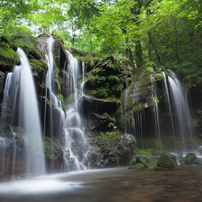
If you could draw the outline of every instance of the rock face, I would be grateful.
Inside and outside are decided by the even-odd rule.
[[[136,141],[134,136],[121,131],[116,119],[115,113],[120,106],[120,95],[125,86],[125,72],[130,79],[130,69],[126,71],[126,69],[123,65],[119,65],[114,56],[110,56],[104,59],[96,59],[93,63],[89,62],[87,54],[84,54],[86,60],[88,60],[84,76],[86,81],[83,99],[79,101],[79,112],[82,116],[82,124],[90,147],[88,157],[87,156],[91,168],[99,168],[110,167],[119,165],[123,166],[128,164],[132,155]],[[60,172],[64,162],[64,135],[62,130],[63,122],[61,119],[60,112],[55,105],[50,99],[51,92],[45,88],[46,79],[46,75],[48,68],[45,56],[48,48],[45,35],[37,38],[27,35],[16,35],[7,40],[3,37],[0,43],[0,67],[2,71],[0,74],[0,99],[2,102],[3,92],[3,88],[7,72],[12,70],[13,65],[19,64],[19,59],[15,52],[18,46],[22,48],[28,57],[34,78],[37,93],[37,97],[39,106],[42,129],[44,137],[44,146],[47,171],[56,172]],[[6,147],[0,151],[0,162],[2,166],[5,158],[10,158],[0,170],[0,176],[6,178],[11,175],[22,176],[27,175],[25,161],[26,155],[23,148],[27,143],[22,134],[18,131],[15,138],[9,126],[5,125],[3,130],[2,141],[6,140]],[[72,100],[74,91],[70,96],[67,86],[69,87],[66,82],[71,75],[64,69],[69,62],[69,57],[62,42],[56,39],[53,45],[54,65],[55,71],[53,80],[54,86],[53,92],[61,102],[64,112],[66,107]],[[79,149],[79,136],[74,136],[75,142],[74,149]],[[3,53],[1,55],[1,47],[3,51],[12,52],[9,57]],[[78,75],[78,86],[83,80],[82,75]],[[78,60],[80,72],[82,74],[82,61]],[[7,123],[10,123],[11,115],[6,118]],[[16,106],[21,101],[16,97]],[[9,95],[9,99],[14,99],[14,95]],[[18,113],[17,109],[13,116],[17,117]],[[19,123],[12,123],[17,127]],[[50,131],[50,124],[52,124],[52,131]],[[12,90],[15,91],[15,86],[12,86]],[[52,117],[51,122],[49,117]],[[54,134],[51,137],[50,133]]]
[[[192,165],[193,164],[195,159],[196,159],[196,154],[192,153],[187,153],[187,154],[184,160],[186,165]]]

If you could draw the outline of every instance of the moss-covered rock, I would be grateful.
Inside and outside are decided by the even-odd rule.
[[[193,164],[195,159],[196,159],[196,154],[192,153],[187,153],[187,154],[184,160],[186,165],[192,165]]]
[[[13,66],[19,64],[20,61],[19,58],[18,54],[14,51],[9,43],[4,41],[0,42],[0,67],[2,71],[8,71],[8,72],[12,70]]]
[[[179,167],[177,163],[171,158],[166,155],[163,154],[160,158],[159,157],[158,164],[157,163],[158,167],[170,169],[175,169]]]
[[[139,163],[144,164],[146,168],[147,166],[148,168],[147,164],[150,163],[150,158],[149,158],[144,155],[139,156],[141,155],[139,155],[134,156],[136,157],[136,162]]]
[[[124,69],[122,66],[117,66],[116,64],[116,60],[114,56],[110,56],[104,59],[96,65],[95,66],[91,71],[87,73],[88,79],[88,80],[85,85],[85,89],[96,89],[96,91],[93,91],[94,95],[93,96],[97,98],[110,98],[108,97],[115,98],[119,98],[125,84],[125,74],[123,73]],[[87,92],[85,91],[85,93],[89,93]]]
[[[133,166],[132,167],[133,170],[144,170],[146,168],[144,164],[138,163]]]
[[[63,151],[61,147],[61,145],[58,139],[52,138],[51,140],[49,137],[45,137],[44,146],[45,157],[48,159],[52,159],[54,160],[60,158],[64,157],[63,156]]]

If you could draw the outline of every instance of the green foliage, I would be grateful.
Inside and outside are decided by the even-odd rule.
[[[60,70],[59,68],[56,68],[55,77],[55,82],[57,83],[58,89],[59,94],[61,91],[62,78],[59,76]]]
[[[93,91],[97,94],[93,95],[99,98],[106,98],[110,97],[114,99],[119,98],[122,91],[124,87],[125,80],[125,76],[122,72],[123,68],[119,66],[118,68],[116,65],[116,61],[112,61],[114,60],[113,56],[109,56],[95,66],[93,70],[87,74],[89,81],[88,83],[98,91]]]
[[[153,156],[156,151],[156,150],[151,148],[145,149],[141,149],[135,148],[134,152],[136,156],[137,155],[144,155],[148,157],[153,157]]]
[[[119,133],[115,132],[108,132],[110,131],[106,132],[106,134],[107,138],[111,141],[115,141],[118,137],[119,135]]]
[[[161,81],[163,79],[163,75],[161,73],[157,73],[156,75],[155,73],[155,80],[157,81]]]
[[[153,101],[159,103],[159,101],[158,97],[154,96],[153,98],[152,96]]]
[[[155,70],[151,67],[147,67],[145,70],[145,72],[153,73],[154,71]]]
[[[189,88],[194,87],[198,84],[202,82],[202,70],[198,68],[194,65],[192,63],[188,62],[189,63],[183,63],[174,67],[175,70],[180,76],[184,81],[186,83],[186,87]]]

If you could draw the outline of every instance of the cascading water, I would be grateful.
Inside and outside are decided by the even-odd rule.
[[[147,118],[150,117],[151,121],[149,122],[153,124],[146,124],[145,115],[143,119],[140,112],[136,114],[135,120],[136,124],[136,129],[135,131],[136,137],[142,141],[142,149],[143,147],[143,137],[151,137],[155,134],[156,136],[157,148],[160,154],[162,153],[162,147],[165,139],[169,139],[169,141],[173,141],[173,148],[175,148],[175,152],[179,151],[183,152],[189,149],[193,148],[192,137],[192,132],[191,128],[189,110],[187,98],[185,93],[181,85],[179,80],[175,74],[175,73],[170,70],[168,70],[169,75],[168,76],[162,71],[163,78],[162,82],[163,86],[163,93],[161,95],[161,100],[164,94],[164,102],[158,104],[157,83],[151,86],[151,90],[152,88],[154,93],[152,96],[155,104],[153,113],[149,110],[143,111],[147,113]]]
[[[1,128],[3,132],[3,126],[6,125],[7,110],[8,110],[7,108],[9,100],[9,90],[11,82],[12,77],[12,73],[11,72],[7,74],[5,85],[4,90],[3,100],[2,104],[1,119]]]
[[[20,110],[19,115],[19,119],[22,120],[22,126],[25,131],[26,135],[26,137],[25,141],[28,141],[28,145],[27,143],[25,143],[26,147],[26,152],[28,164],[28,173],[30,173],[33,175],[40,175],[45,173],[44,150],[43,152],[42,138],[39,114],[37,103],[37,99],[35,89],[34,83],[29,63],[27,58],[25,54],[22,49],[18,48],[17,52],[20,58],[22,68],[21,68],[19,92],[20,92],[20,104],[19,106]]]
[[[168,81],[170,89],[171,95],[171,101],[169,101],[169,102],[173,103],[173,113],[175,112],[177,119],[177,123],[175,129],[175,134],[179,134],[182,142],[183,147],[182,150],[184,151],[186,150],[185,139],[185,138],[188,134],[191,140],[192,149],[193,149],[192,136],[192,132],[191,128],[189,111],[187,99],[187,97],[184,92],[179,81],[179,80],[174,72],[170,70],[168,70],[170,76],[168,76]]]
[[[156,134],[157,144],[157,148],[159,148],[160,155],[162,153],[161,140],[161,133],[160,129],[159,116],[158,100],[156,99],[158,99],[157,96],[157,91],[156,82],[154,85],[154,95],[153,99],[155,103],[154,112],[155,128]]]
[[[27,58],[25,54],[22,49],[18,48],[17,52],[20,58],[21,66],[15,66],[13,72],[14,73],[8,73],[4,91],[3,106],[1,124],[2,124],[6,121],[10,121],[11,125],[20,126],[24,129],[23,143],[25,146],[24,154],[26,161],[25,160],[27,174],[35,175],[41,175],[45,173],[45,167],[44,154],[42,142],[40,122],[35,89],[34,83],[29,63]],[[11,126],[11,131],[13,135],[13,147],[12,155],[13,153],[12,173],[14,176],[15,170],[17,145],[16,140],[17,133],[13,131],[13,129]],[[6,113],[8,103],[8,99],[11,107],[11,119],[9,120],[4,113]],[[7,157],[9,162],[10,155],[10,151]],[[4,149],[7,144],[3,144]]]
[[[78,61],[77,59],[73,57],[71,53],[67,51],[69,58],[70,63],[67,66],[67,71],[68,75],[71,75],[66,83],[69,84],[69,96],[75,95],[73,97],[73,102],[68,105],[68,108],[66,112],[66,119],[63,126],[65,136],[65,140],[64,163],[64,168],[66,171],[71,170],[76,170],[87,169],[88,162],[87,160],[88,150],[88,146],[86,138],[82,128],[81,120],[78,107],[79,100],[81,99],[83,95],[84,75],[84,63],[82,63],[83,79],[83,80],[80,87],[81,91],[81,93],[80,94],[77,88],[77,77],[79,74],[79,68]]]
[[[58,100],[54,93],[55,89],[54,90],[55,75],[56,69],[54,65],[53,45],[55,41],[52,37],[49,37],[47,41],[48,47],[48,56],[46,56],[46,60],[48,64],[48,71],[46,77],[46,92],[45,96],[48,101],[54,105],[48,109],[46,104],[44,110],[44,134],[48,135],[51,139],[51,146],[53,146],[52,138],[54,138],[54,125],[56,125],[54,118],[54,111],[58,111],[60,115],[59,125],[55,128],[59,128],[61,130],[56,134],[60,134],[64,136],[64,153],[63,157],[64,161],[64,165],[61,171],[79,170],[83,169],[87,169],[87,165],[88,163],[87,158],[88,150],[88,146],[86,138],[82,128],[81,120],[78,107],[79,101],[83,95],[84,77],[84,72],[85,70],[84,63],[82,63],[83,80],[80,86],[81,93],[77,88],[77,76],[80,74],[79,69],[78,60],[72,56],[72,54],[67,51],[69,58],[69,65],[66,60],[64,63],[63,82],[65,86],[65,94],[64,96],[70,100],[66,112],[66,116],[62,108],[62,104],[60,100]],[[54,171],[54,160],[52,160],[50,166],[50,171]],[[49,117],[46,115],[49,114]]]
[[[52,36],[47,39],[48,49],[48,57],[46,54],[46,60],[48,65],[48,69],[46,77],[46,81],[45,102],[50,101],[48,102],[52,104],[52,107],[49,107],[49,111],[47,111],[47,107],[45,103],[44,112],[44,127],[43,125],[44,130],[44,134],[48,133],[50,138],[52,139],[51,144],[51,152],[53,152],[53,141],[54,133],[57,131],[58,134],[60,134],[62,130],[62,126],[65,119],[65,114],[63,110],[62,109],[62,102],[59,100],[57,98],[53,91],[54,91],[55,73],[54,61],[53,54],[53,44],[55,41]],[[58,116],[57,115],[58,123],[61,125],[57,125],[57,128],[56,130],[54,126],[57,124],[53,123],[55,122],[54,117],[56,111]],[[52,172],[54,169],[54,161],[52,158],[50,165],[50,171]]]

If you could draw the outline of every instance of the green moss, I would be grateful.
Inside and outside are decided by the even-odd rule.
[[[109,140],[113,141],[117,139],[119,135],[120,134],[116,131],[112,132],[107,132],[106,135]]]
[[[140,80],[139,95],[139,101],[142,103],[147,103],[149,107],[150,106],[153,106],[155,104],[152,99],[151,94],[150,78],[150,74],[149,74],[145,72],[141,77]]]
[[[33,48],[27,45],[24,45],[20,47],[24,50],[24,51],[26,54],[29,60],[30,59],[35,59],[39,60],[42,59],[42,55],[41,52],[36,49]]]
[[[187,153],[187,154],[184,160],[186,165],[192,165],[193,164],[195,159],[196,159],[196,154],[192,153]]]
[[[133,113],[135,113],[143,111],[144,108],[143,107],[141,104],[140,104],[133,106],[133,110],[132,108]]]
[[[158,97],[154,96],[153,98],[152,96],[153,101],[159,103],[159,101]]]
[[[18,54],[12,49],[10,48],[9,44],[8,44],[4,42],[3,42],[1,43],[0,44],[0,66],[4,68],[8,67],[12,67],[20,62]]]
[[[26,45],[27,46],[31,48],[36,50],[37,49],[37,45],[36,40],[37,38],[34,37],[29,34],[24,33],[22,34],[15,35],[10,38],[11,44],[12,42],[15,46],[20,47],[22,47]]]
[[[145,169],[145,165],[140,163],[135,164],[132,168],[134,170],[144,170]]]
[[[53,159],[62,158],[63,156],[63,152],[61,147],[60,144],[59,140],[54,138],[45,137],[44,143],[44,147],[45,157],[49,159]]]
[[[62,94],[57,94],[57,98],[62,102],[63,109],[65,109],[66,108],[63,96]]]
[[[32,67],[33,68],[36,75],[38,76],[47,69],[47,63],[42,59],[38,60],[34,59],[30,59],[29,62]]]
[[[133,99],[130,97],[128,97],[127,102],[127,108],[132,108],[133,106]]]
[[[158,165],[157,163],[158,167],[159,167],[171,169],[175,169],[179,167],[177,163],[171,158],[166,155],[162,155],[159,159],[158,161]]]
[[[155,70],[151,67],[147,67],[145,70],[145,72],[153,73],[154,71]]]
[[[150,163],[147,164],[148,168],[153,169],[156,167],[157,167],[157,165],[158,161],[155,159],[151,159]]]
[[[160,81],[164,78],[162,74],[161,73],[157,73],[156,75],[155,73],[155,79],[156,81]]]
[[[59,74],[60,73],[60,69],[58,68],[56,68],[55,79],[56,84],[57,83],[58,88],[58,92],[61,93],[61,86],[63,82],[63,81]]]
[[[146,149],[141,149],[135,148],[134,153],[137,155],[144,155],[148,157],[153,157],[153,155],[156,150],[150,149],[152,148]]]

